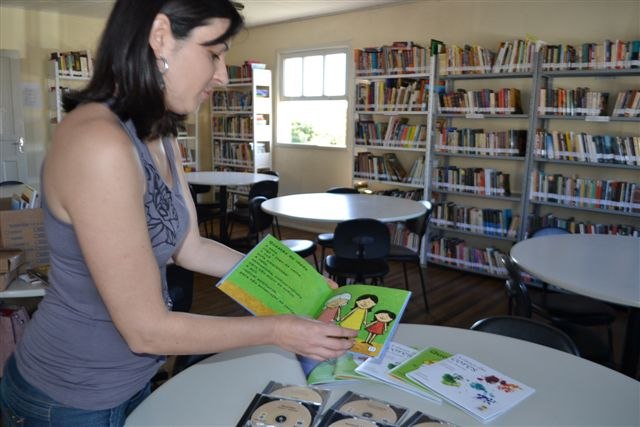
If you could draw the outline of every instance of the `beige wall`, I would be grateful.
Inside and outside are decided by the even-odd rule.
[[[29,12],[18,8],[0,7],[0,49],[18,50],[21,60],[22,83],[34,85],[40,88],[41,106],[35,108],[27,106],[23,110],[25,126],[25,136],[29,178],[29,182],[35,184],[39,182],[40,165],[51,137],[52,127],[48,122],[48,104],[47,63],[50,52],[55,51],[90,49],[94,51],[104,20],[45,12]]]
[[[228,56],[229,64],[240,64],[246,59],[263,61],[276,72],[277,50],[321,46],[333,43],[348,43],[354,48],[387,44],[395,40],[410,40],[425,44],[432,38],[458,44],[467,43],[496,48],[501,40],[525,37],[530,34],[551,43],[577,43],[610,39],[640,39],[640,0],[419,0],[412,3],[249,29],[237,37]],[[103,24],[102,20],[35,12],[26,13],[17,9],[0,7],[0,49],[19,49],[23,60],[23,81],[43,84],[44,111],[26,111],[28,142],[33,145],[28,150],[41,154],[49,137],[44,109],[45,75],[45,60],[50,50],[93,48]],[[281,172],[281,194],[323,190],[332,185],[350,185],[351,150],[288,147],[275,145],[274,151],[274,167]],[[211,161],[208,104],[200,110],[201,166],[208,167]],[[349,145],[353,137],[351,131],[348,136]]]

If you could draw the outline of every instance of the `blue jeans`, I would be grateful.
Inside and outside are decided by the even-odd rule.
[[[150,393],[150,388],[149,384],[128,400],[114,408],[102,410],[85,410],[65,406],[52,399],[38,389],[29,384],[18,371],[13,355],[7,362],[4,373],[0,383],[0,408],[4,427],[55,426],[122,426],[126,418]]]

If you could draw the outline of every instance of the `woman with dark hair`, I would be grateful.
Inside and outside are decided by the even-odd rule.
[[[66,97],[64,105],[68,113],[57,128],[41,171],[45,230],[50,247],[50,285],[13,356],[8,361],[0,387],[0,407],[5,425],[122,425],[126,417],[149,392],[149,382],[168,354],[205,354],[246,346],[272,344],[316,360],[338,357],[353,345],[355,332],[334,325],[290,315],[263,317],[212,317],[172,311],[164,273],[169,260],[189,270],[220,278],[244,256],[240,253],[199,235],[194,205],[177,155],[176,130],[182,118],[210,96],[214,86],[228,83],[224,57],[232,37],[243,27],[242,19],[229,0],[118,0],[109,18],[97,52],[95,73],[87,88]]]

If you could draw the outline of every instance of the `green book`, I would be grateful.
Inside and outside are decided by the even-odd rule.
[[[422,390],[428,390],[423,385],[408,377],[407,374],[416,370],[425,365],[429,365],[453,356],[449,353],[436,347],[428,347],[418,353],[399,365],[393,368],[389,372],[390,375],[400,380],[410,384]]]
[[[330,287],[325,277],[306,261],[287,247],[275,237],[268,235],[218,282],[216,286],[255,315],[294,314],[316,319],[359,331],[356,342],[350,351],[372,357],[377,357],[383,354],[395,331],[412,293],[405,290],[380,286],[356,284],[342,286],[336,289]]]

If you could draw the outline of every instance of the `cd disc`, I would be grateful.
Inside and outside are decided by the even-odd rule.
[[[375,427],[377,426],[374,422],[362,419],[354,418],[347,418],[349,419],[344,419],[331,423],[328,427]]]
[[[348,402],[341,406],[339,410],[341,412],[351,414],[360,417],[393,424],[397,421],[397,416],[394,410],[388,405],[374,400],[366,399],[356,400]]]
[[[413,427],[443,427],[444,423],[442,423],[434,421],[428,421],[426,422],[421,422],[417,424],[414,424]]]
[[[258,407],[253,413],[251,417],[251,421],[252,425],[261,426],[288,427],[306,427],[311,426],[312,416],[308,409],[301,404],[297,402],[289,400],[275,400],[266,403]]]
[[[321,405],[323,402],[322,396],[317,392],[309,387],[299,386],[288,386],[275,390],[269,393],[274,396],[292,398],[309,402],[315,403]]]

